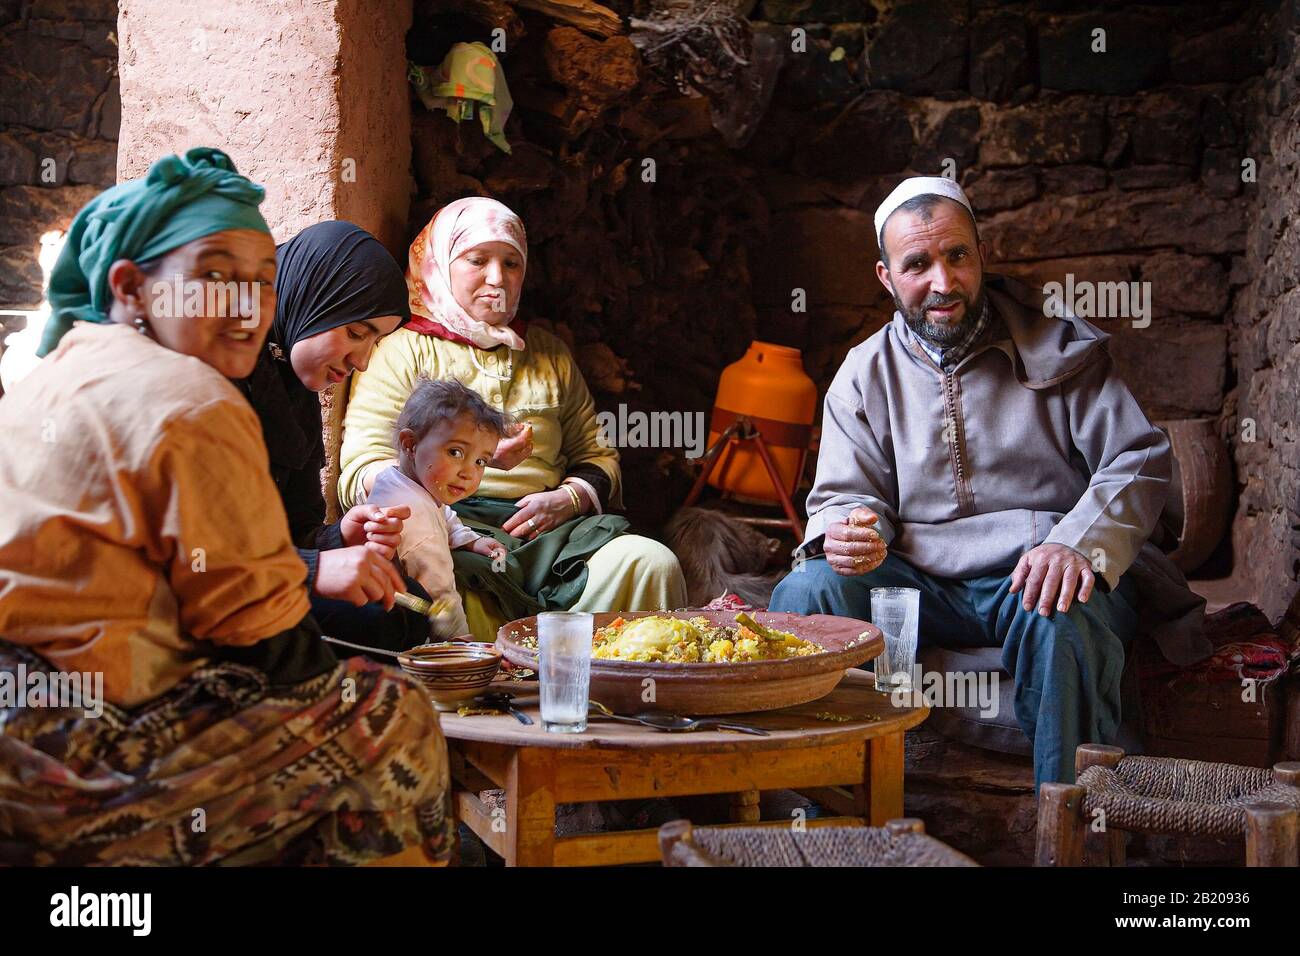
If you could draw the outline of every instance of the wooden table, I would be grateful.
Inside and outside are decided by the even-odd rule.
[[[659,861],[657,830],[649,829],[555,837],[556,804],[730,793],[735,825],[758,824],[758,794],[764,790],[794,788],[840,816],[811,818],[806,825],[880,825],[903,814],[903,732],[926,719],[928,707],[893,707],[889,696],[875,690],[873,675],[853,668],[831,695],[796,707],[736,717],[773,732],[767,737],[715,731],[672,733],[594,718],[582,734],[551,734],[542,729],[534,683],[505,683],[518,697],[516,704],[536,722],[526,727],[510,715],[440,715],[451,758],[455,807],[459,818],[511,866],[608,865]],[[505,820],[495,819],[478,794],[493,787],[505,790]],[[826,713],[852,717],[844,722],[823,719]],[[790,826],[792,821],[780,820],[761,825]]]

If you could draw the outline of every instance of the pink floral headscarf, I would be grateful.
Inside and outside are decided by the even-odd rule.
[[[523,222],[507,206],[493,199],[482,197],[468,197],[453,202],[442,208],[419,234],[411,245],[406,276],[413,321],[408,327],[416,331],[437,334],[429,325],[438,326],[482,349],[490,349],[503,344],[514,350],[524,350],[524,339],[508,325],[493,326],[470,316],[455,299],[450,282],[450,265],[461,254],[482,243],[496,241],[512,245],[527,266],[527,241]],[[512,320],[518,305],[517,301],[509,314]]]

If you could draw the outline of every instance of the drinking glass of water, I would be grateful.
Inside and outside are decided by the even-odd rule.
[[[583,612],[543,612],[538,614],[540,705],[542,722],[546,731],[561,733],[580,733],[586,730],[589,703],[590,667],[594,629],[592,613]]]
[[[882,631],[885,647],[874,663],[877,689],[889,692],[910,687],[917,652],[919,609],[919,590],[910,588],[873,588],[870,593],[872,623]]]

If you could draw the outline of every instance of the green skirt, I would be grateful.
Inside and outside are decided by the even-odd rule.
[[[492,558],[461,548],[452,551],[457,585],[461,588],[492,593],[508,621],[548,610],[567,610],[576,602],[586,586],[588,558],[606,544],[631,530],[629,522],[622,516],[606,514],[577,517],[530,540],[515,537],[500,528],[519,508],[514,500],[472,496],[451,506],[466,526],[503,544],[507,549],[504,570],[494,570]]]

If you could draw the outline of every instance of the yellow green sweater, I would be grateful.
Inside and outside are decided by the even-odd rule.
[[[485,401],[534,427],[534,454],[510,471],[487,468],[478,494],[500,498],[514,498],[556,487],[569,470],[581,464],[598,466],[612,481],[611,504],[621,507],[621,478],[617,449],[600,444],[594,403],[584,380],[566,345],[550,332],[530,326],[526,334],[526,350],[514,353],[504,346],[488,351],[401,329],[379,341],[365,372],[354,375],[350,399],[345,415],[338,496],[345,509],[364,499],[362,480],[367,472],[396,463],[395,423],[419,376],[456,379],[479,394]],[[499,381],[475,366],[472,355],[483,368],[500,376],[510,372],[509,381]]]

